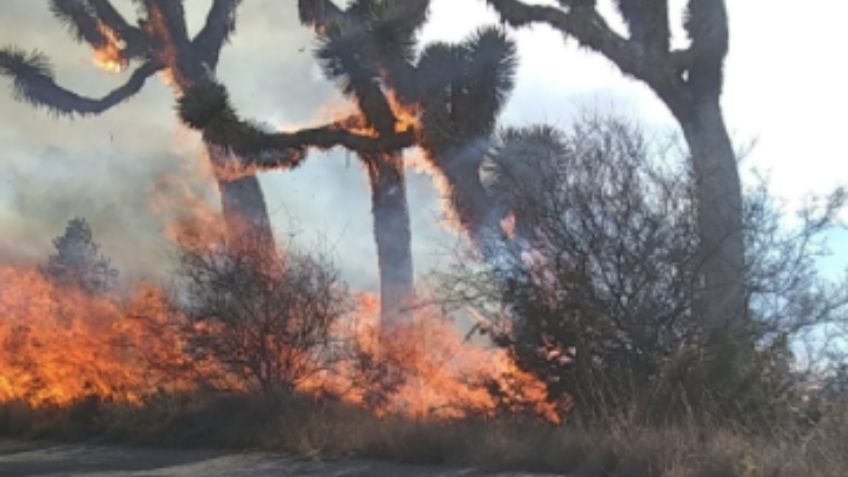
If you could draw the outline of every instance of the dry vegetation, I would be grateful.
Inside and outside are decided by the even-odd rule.
[[[278,396],[245,396],[197,392],[157,397],[141,408],[93,401],[82,402],[70,408],[32,408],[22,403],[7,403],[0,411],[0,427],[5,433],[24,437],[72,440],[104,439],[119,443],[182,447],[217,447],[280,451],[311,459],[331,459],[354,456],[433,465],[471,465],[485,469],[572,473],[579,476],[760,477],[842,477],[848,464],[848,445],[844,430],[848,424],[848,402],[832,408],[818,423],[805,425],[786,423],[767,434],[755,434],[717,424],[650,426],[633,423],[626,417],[588,426],[574,425],[559,426],[516,416],[493,419],[468,419],[456,421],[416,421],[398,417],[376,418],[367,411],[334,401]]]
[[[747,363],[719,354],[697,311],[695,235],[691,176],[658,160],[657,149],[636,128],[616,120],[593,118],[567,134],[547,128],[503,132],[491,156],[487,186],[514,215],[502,232],[512,238],[498,249],[456,256],[455,267],[437,277],[439,304],[480,316],[476,329],[491,338],[494,348],[474,346],[451,326],[418,309],[416,323],[381,333],[376,326],[357,328],[351,314],[361,308],[329,261],[291,246],[269,255],[266,249],[232,249],[210,240],[182,247],[175,294],[148,285],[129,300],[116,300],[106,285],[114,275],[85,222],[76,219],[56,242],[57,252],[42,271],[0,268],[6,280],[18,279],[18,290],[0,290],[0,303],[7,309],[0,359],[0,434],[13,437],[273,450],[310,458],[365,457],[409,462],[601,476],[742,477],[843,476],[848,465],[848,375],[837,330],[845,326],[845,287],[818,278],[814,259],[824,253],[819,236],[833,226],[845,196],[839,191],[804,210],[797,228],[788,231],[764,186],[749,192],[745,231],[750,255],[747,282],[750,314],[748,332],[720,343],[747,350]],[[529,160],[550,172],[543,179],[521,168]]]
[[[135,444],[277,450],[309,458],[367,457],[422,463],[555,472],[587,477],[835,477],[848,475],[848,313],[848,281],[830,282],[819,277],[816,262],[827,253],[822,238],[837,223],[847,195],[840,189],[803,210],[793,230],[764,187],[743,192],[720,105],[729,30],[724,2],[690,1],[682,26],[692,44],[684,51],[671,51],[668,2],[614,1],[631,35],[626,40],[608,28],[591,2],[568,2],[568,11],[511,0],[487,0],[512,28],[547,22],[657,92],[681,126],[689,154],[675,157],[628,123],[608,118],[587,117],[567,133],[545,126],[494,131],[514,83],[518,50],[506,29],[488,26],[459,43],[421,44],[415,34],[427,21],[429,1],[352,2],[344,9],[320,0],[297,2],[301,23],[315,29],[318,62],[356,107],[323,127],[269,133],[240,117],[215,74],[221,49],[235,29],[238,1],[215,1],[203,30],[190,40],[181,2],[139,1],[140,22],[132,26],[106,1],[52,1],[53,12],[93,48],[98,66],[116,72],[141,62],[125,85],[96,101],[59,87],[44,55],[0,48],[0,74],[11,77],[17,98],[62,115],[98,114],[131,98],[156,71],[172,81],[184,123],[201,131],[222,197],[222,221],[190,209],[197,226],[176,238],[180,253],[174,291],[157,284],[140,284],[126,297],[113,290],[117,272],[99,249],[85,220],[75,218],[42,268],[0,264],[0,435],[22,438],[97,439]],[[273,245],[271,221],[255,174],[262,169],[292,169],[306,160],[308,151],[341,146],[358,155],[370,177],[382,296],[357,300],[325,257]],[[440,185],[450,213],[473,246],[434,280],[439,311],[408,309],[415,300],[410,224],[402,151],[415,144]],[[472,341],[443,318],[472,315],[483,338]]]

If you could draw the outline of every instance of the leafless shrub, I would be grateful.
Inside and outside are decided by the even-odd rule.
[[[848,287],[823,281],[817,274],[815,259],[825,253],[821,235],[832,227],[846,197],[840,190],[805,209],[791,231],[763,185],[749,192],[745,209],[745,234],[749,252],[746,276],[748,315],[727,321],[746,324],[722,340],[734,348],[710,349],[713,338],[695,304],[702,288],[696,217],[695,178],[674,156],[675,147],[661,147],[632,125],[618,119],[597,117],[584,120],[567,133],[544,127],[504,131],[485,168],[490,192],[499,199],[505,220],[497,252],[481,260],[475,253],[461,254],[454,269],[438,276],[447,305],[469,307],[489,320],[480,328],[498,345],[506,348],[523,368],[540,376],[548,384],[551,397],[572,396],[579,416],[596,416],[624,411],[660,421],[689,414],[735,416],[747,422],[768,422],[798,388],[798,364],[830,364],[809,355],[796,360],[798,339],[827,331],[834,340],[837,326],[845,331]],[[820,339],[809,343],[823,352],[829,343]]]
[[[245,249],[234,251],[230,248],[222,247],[214,249],[188,250],[182,253],[180,270],[187,283],[186,310],[192,322],[187,344],[192,353],[214,360],[250,387],[257,387],[267,392],[293,391],[297,385],[326,368],[335,359],[338,350],[331,333],[334,324],[350,310],[351,305],[347,291],[335,269],[324,257],[309,255],[290,248],[276,256],[260,251]]]

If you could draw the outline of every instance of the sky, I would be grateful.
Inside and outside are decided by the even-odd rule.
[[[214,206],[218,200],[202,157],[198,135],[182,127],[175,118],[173,93],[156,78],[130,101],[98,117],[62,119],[13,100],[9,80],[0,77],[0,263],[42,261],[69,218],[83,215],[92,223],[96,238],[128,279],[160,275],[172,249],[161,232],[189,198],[201,197]],[[749,151],[741,165],[747,182],[755,170],[770,177],[772,188],[791,211],[811,193],[823,193],[848,181],[848,159],[844,145],[844,114],[848,109],[848,65],[844,60],[844,18],[848,17],[848,3],[840,0],[727,0],[732,30],[723,106],[727,122],[739,150]],[[320,123],[347,103],[333,84],[325,80],[311,54],[315,44],[311,32],[298,24],[296,0],[245,0],[240,10],[237,32],[223,53],[219,74],[242,115],[277,127],[290,128]],[[598,55],[580,49],[549,28],[535,27],[510,33],[518,43],[520,60],[515,89],[499,123],[507,127],[546,122],[566,129],[582,112],[598,109],[636,119],[648,129],[673,133],[677,129],[667,110],[644,85],[623,77],[613,65]],[[353,288],[376,290],[377,274],[367,177],[353,156],[335,150],[326,154],[313,154],[302,168],[282,173],[262,173],[261,181],[278,239],[319,246],[330,251]],[[74,43],[68,32],[50,15],[46,1],[4,0],[0,4],[0,45],[14,45],[48,54],[60,83],[78,92],[98,97],[122,82],[128,73],[113,75],[94,68],[90,50]],[[447,249],[459,239],[445,225],[439,196],[426,173],[410,170],[408,181],[416,271],[421,275],[449,260]],[[421,33],[421,41],[459,41],[480,26],[497,23],[497,18],[482,0],[433,0],[430,20]],[[835,255],[821,262],[823,272],[834,275],[848,267],[848,233],[833,233],[829,241]],[[191,31],[199,30],[211,0],[186,0]],[[672,0],[676,45],[685,45],[679,14],[686,0]],[[113,0],[129,18],[135,18],[130,0]],[[602,0],[603,11],[618,29],[621,23]]]

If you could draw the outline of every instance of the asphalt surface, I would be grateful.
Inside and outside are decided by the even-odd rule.
[[[397,477],[520,477],[530,474],[510,473],[487,474],[469,469],[451,469],[354,460],[329,462],[309,462],[266,453],[238,453],[222,451],[184,450],[171,450],[94,445],[40,443],[13,441],[0,441],[0,477],[48,476],[113,477],[256,477],[270,476]]]

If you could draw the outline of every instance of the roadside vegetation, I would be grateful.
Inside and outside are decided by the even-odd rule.
[[[184,447],[218,447],[280,451],[311,459],[362,458],[596,476],[841,476],[848,463],[848,375],[844,364],[845,286],[818,276],[814,260],[827,253],[823,234],[835,227],[845,198],[841,190],[814,201],[789,224],[762,184],[747,194],[745,235],[749,250],[747,331],[721,340],[728,354],[712,354],[713,333],[698,316],[692,177],[674,158],[680,148],[651,140],[634,125],[614,118],[591,117],[569,132],[543,128],[503,131],[487,162],[487,187],[509,214],[500,231],[510,239],[482,254],[473,249],[457,250],[452,267],[432,276],[433,300],[444,315],[470,314],[479,317],[466,339],[479,334],[536,381],[513,383],[482,379],[458,390],[489,395],[488,408],[457,399],[453,412],[412,413],[387,405],[420,362],[374,347],[388,337],[339,334],[339,324],[349,323],[356,302],[328,258],[290,246],[272,256],[264,249],[231,249],[208,241],[185,244],[176,262],[175,292],[118,304],[116,323],[133,323],[130,342],[118,340],[119,349],[140,349],[127,371],[155,380],[155,387],[123,382],[107,394],[94,379],[111,369],[80,361],[78,375],[92,380],[66,388],[75,398],[38,394],[54,375],[59,358],[47,358],[34,321],[5,337],[6,367],[35,377],[23,382],[32,389],[5,400],[0,410],[0,431],[4,436]],[[116,276],[83,219],[75,219],[55,242],[57,252],[40,272],[60,302],[76,307],[80,298],[120,303],[110,288],[98,285]],[[545,177],[525,173],[527,164],[547,170]],[[534,382],[544,384],[541,396],[526,391]],[[325,379],[342,368],[346,379]],[[414,333],[400,347],[416,347]],[[69,307],[56,320],[74,319]]]

